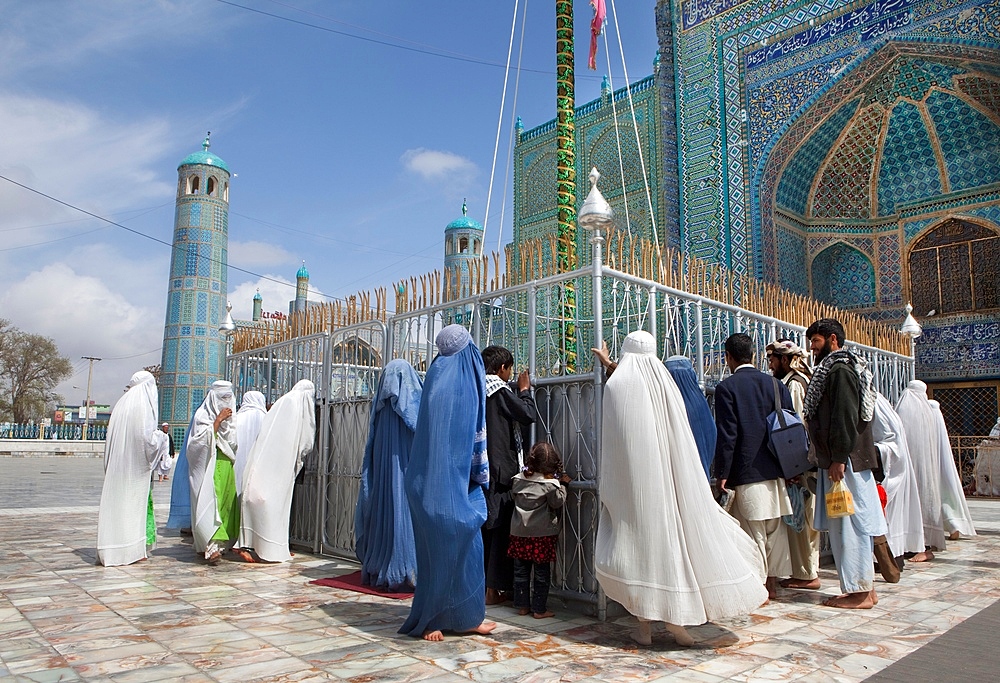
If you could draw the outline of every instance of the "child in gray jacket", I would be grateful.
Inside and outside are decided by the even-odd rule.
[[[511,526],[508,554],[514,559],[514,606],[522,616],[531,612],[536,619],[552,617],[546,606],[550,583],[551,569],[550,563],[555,560],[559,526],[558,509],[564,505],[566,497],[565,485],[571,478],[562,472],[562,463],[558,451],[549,443],[538,443],[530,450],[525,471],[513,477],[512,491],[515,505]],[[533,575],[533,591],[529,598]]]

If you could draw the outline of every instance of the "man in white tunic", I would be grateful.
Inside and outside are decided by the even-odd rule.
[[[262,560],[269,562],[284,562],[291,558],[288,545],[290,512],[295,478],[302,467],[306,456],[312,451],[315,438],[315,388],[310,380],[301,380],[286,394],[277,400],[265,417],[258,436],[250,451],[244,472],[241,494],[241,525],[240,544],[242,548],[252,548]]]
[[[147,558],[147,547],[155,544],[155,523],[151,540],[148,535],[148,514],[151,509],[150,498],[151,473],[166,446],[166,435],[157,428],[158,401],[155,380],[152,374],[141,370],[133,375],[126,392],[114,406],[108,426],[105,445],[105,474],[99,510],[97,549],[98,562],[105,566],[127,565]]]
[[[964,493],[959,472],[954,458],[946,425],[938,401],[932,399],[928,401],[938,428],[938,454],[941,473],[941,485],[942,519],[944,530],[950,540],[957,540],[960,535],[975,536],[976,532],[974,526]]]
[[[235,471],[237,492],[242,490],[242,474],[250,451],[257,437],[267,411],[265,396],[260,391],[248,391],[243,396],[242,403],[235,417],[237,440],[240,446],[236,455]]]
[[[191,493],[194,545],[196,552],[202,553],[211,564],[218,564],[223,552],[229,549],[237,539],[239,527],[239,509],[233,468],[237,446],[237,435],[231,419],[235,405],[232,383],[226,381],[216,381],[212,385],[203,402],[195,414],[186,440],[186,453],[189,465],[189,480]]]
[[[942,510],[942,486],[939,456],[940,443],[939,426],[928,401],[926,384],[919,380],[912,380],[907,386],[896,405],[896,411],[903,426],[918,488],[925,543],[932,549],[944,550],[946,543]]]
[[[602,464],[599,490],[602,507],[595,548],[596,573],[605,594],[641,620],[633,638],[642,645],[651,643],[651,621],[663,621],[679,645],[690,646],[695,641],[683,627],[747,614],[768,600],[763,562],[754,542],[714,500],[701,463],[681,393],[657,355],[655,339],[647,332],[630,333],[622,346],[622,357],[605,390],[603,407]]]
[[[932,554],[925,552],[925,545],[918,488],[902,423],[889,401],[881,394],[877,394],[874,417],[872,424],[872,435],[879,452],[884,474],[883,485],[887,500],[885,508],[888,530],[887,538],[891,549],[896,556],[912,554],[910,561],[921,562],[934,558]]]

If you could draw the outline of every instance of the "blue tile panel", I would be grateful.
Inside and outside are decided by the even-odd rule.
[[[949,93],[935,91],[927,99],[926,104],[935,126],[951,184],[951,191],[973,188],[1000,181],[1000,126],[964,101]]]
[[[861,308],[873,306],[875,302],[875,286],[874,269],[870,260],[858,250],[838,242],[820,252],[813,260],[812,267],[813,295],[818,299],[843,308]]]
[[[941,194],[943,187],[935,150],[918,106],[910,102],[901,101],[893,108],[883,148],[878,183],[878,212],[881,217],[895,214],[895,205]]]

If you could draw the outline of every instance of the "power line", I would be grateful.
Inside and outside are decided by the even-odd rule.
[[[50,195],[0,174],[0,179],[78,212],[82,213],[141,237],[173,249],[173,244],[169,242],[116,222]],[[218,263],[238,272],[244,273],[263,280],[294,288],[295,284],[283,281],[246,269],[238,267],[199,253],[197,256],[211,263]],[[338,300],[346,303],[345,299],[313,291],[320,296],[332,300]]]
[[[424,49],[419,47],[412,47],[394,42],[367,37],[346,31],[339,30],[250,7],[226,0],[216,0],[217,2],[247,11],[283,21],[318,30],[362,41],[426,55],[457,61],[504,69],[504,64],[428,46]],[[408,42],[415,45],[423,45],[417,43],[362,27],[353,25],[313,13],[307,12],[318,17],[357,28],[378,35],[382,35],[399,41]],[[553,76],[555,72],[544,70],[523,68],[522,71]],[[596,80],[597,76],[577,75],[578,79]]]

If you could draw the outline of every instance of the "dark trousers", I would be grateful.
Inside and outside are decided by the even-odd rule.
[[[514,607],[519,609],[529,608],[532,613],[538,614],[545,613],[551,578],[551,563],[539,563],[515,558],[514,563]],[[533,588],[531,592],[529,605],[529,591],[532,587],[532,570],[534,573]]]

